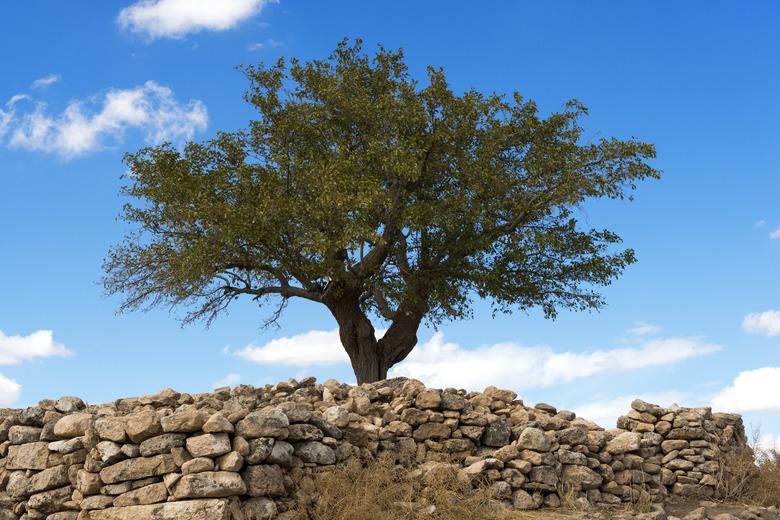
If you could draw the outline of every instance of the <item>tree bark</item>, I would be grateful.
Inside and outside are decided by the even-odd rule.
[[[340,340],[350,359],[358,384],[386,379],[389,368],[401,361],[412,351],[417,342],[417,331],[422,318],[415,313],[405,313],[394,319],[383,338],[377,341],[374,326],[360,307],[357,295],[342,291],[339,297],[325,299],[324,302],[338,323]]]

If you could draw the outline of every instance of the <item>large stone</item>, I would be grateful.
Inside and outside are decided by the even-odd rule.
[[[27,507],[35,510],[41,513],[48,514],[56,512],[64,509],[64,504],[71,500],[72,489],[70,485],[58,488],[31,495],[27,503]]]
[[[144,505],[153,504],[166,501],[168,497],[168,492],[164,483],[154,483],[125,493],[118,496],[114,499],[113,507],[122,507],[136,505]]]
[[[619,434],[607,443],[606,447],[606,451],[611,454],[621,454],[633,451],[640,450],[642,436],[640,433],[630,432],[624,432]]]
[[[236,426],[236,431],[237,435],[248,438],[269,437],[282,439],[286,438],[288,434],[289,422],[287,415],[277,408],[266,408],[248,414],[245,418],[238,422]]]
[[[82,410],[87,407],[81,398],[73,396],[63,396],[54,403],[54,408],[61,413],[68,414]]]
[[[10,446],[9,445],[5,468],[9,470],[43,470],[47,468],[47,463],[49,455],[48,443],[44,442],[36,442],[22,445]]]
[[[247,488],[239,473],[220,471],[218,472],[207,472],[195,473],[182,476],[174,486],[172,492],[173,496],[178,499],[205,498],[217,498],[247,494]]]
[[[533,428],[529,427],[522,430],[516,442],[516,445],[519,450],[531,450],[539,452],[548,452],[551,448],[551,440],[545,435],[543,431],[537,428]]]
[[[123,446],[112,441],[102,441],[96,444],[95,450],[101,461],[105,464],[113,464],[127,457],[126,456],[122,449]]]
[[[204,424],[202,430],[207,433],[234,433],[234,426],[222,413],[214,413]]]
[[[69,483],[68,465],[59,465],[42,471],[34,475],[30,478],[28,490],[27,494],[32,494],[68,485]]]
[[[276,441],[270,454],[264,462],[268,464],[275,464],[287,468],[292,466],[292,456],[295,448],[289,443],[284,441]]]
[[[336,460],[336,456],[333,449],[317,441],[307,441],[295,445],[295,455],[304,462],[314,463],[322,465],[326,465],[335,464]]]
[[[515,391],[504,389],[499,389],[494,386],[488,386],[483,393],[489,398],[501,401],[505,403],[510,403],[516,399],[517,395]]]
[[[345,428],[349,423],[349,412],[344,408],[340,406],[332,406],[325,410],[322,415],[323,419],[339,428]]]
[[[579,465],[564,465],[562,472],[562,480],[567,489],[577,491],[581,491],[591,489],[597,489],[601,485],[603,480],[601,476],[591,469],[585,466]]]
[[[442,401],[441,391],[434,389],[427,389],[420,392],[417,396],[415,402],[415,406],[419,409],[438,409]]]
[[[54,435],[61,439],[66,439],[83,436],[94,420],[93,415],[83,412],[63,416],[54,424]]]
[[[10,428],[8,434],[8,441],[14,445],[23,444],[40,441],[41,437],[42,428],[31,426],[16,425]]]
[[[315,426],[310,424],[291,424],[289,427],[287,441],[291,442],[312,441],[318,441],[323,439],[323,432]]]
[[[160,418],[154,412],[148,411],[144,411],[133,414],[126,417],[125,429],[128,436],[132,442],[138,444],[145,440],[163,433]]]
[[[78,469],[76,476],[76,481],[75,485],[77,490],[86,496],[99,493],[102,483],[99,474],[88,472],[82,469]]]
[[[84,447],[83,437],[75,437],[75,438],[51,442],[48,445],[48,449],[51,451],[63,454],[68,454],[76,452]]]
[[[188,433],[200,431],[204,425],[209,419],[209,414],[203,411],[190,406],[178,410],[172,414],[161,419],[161,425],[164,432],[169,433]]]
[[[255,465],[246,467],[241,474],[247,486],[247,494],[253,497],[275,497],[285,495],[284,475],[280,467],[275,465]]]
[[[509,444],[511,433],[511,429],[509,425],[506,421],[500,420],[502,421],[497,421],[490,424],[486,427],[482,437],[482,444],[486,446],[495,447],[501,447]]]
[[[174,472],[178,469],[170,454],[164,454],[151,457],[137,458],[125,460],[105,468],[100,471],[100,477],[103,482],[107,484],[111,484],[119,482],[141,479],[154,476],[158,476]]]
[[[186,445],[187,451],[194,457],[214,457],[222,455],[231,451],[232,447],[228,434],[224,433],[211,434],[207,433],[202,435],[186,438]]]
[[[203,472],[212,472],[215,468],[215,463],[213,459],[202,457],[198,457],[185,462],[181,467],[181,473],[184,475]]]
[[[228,501],[217,499],[191,500],[148,505],[143,505],[123,507],[114,507],[102,510],[89,512],[88,520],[216,520],[230,520],[232,516]]]
[[[103,418],[98,418],[95,422],[95,428],[98,434],[99,438],[116,442],[122,442],[126,441],[125,422],[124,418],[105,417]]]

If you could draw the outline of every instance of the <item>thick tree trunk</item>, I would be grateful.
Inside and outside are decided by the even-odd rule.
[[[326,304],[338,323],[341,342],[349,356],[358,384],[386,379],[389,368],[404,359],[417,343],[416,333],[420,323],[420,318],[416,316],[404,315],[393,321],[383,338],[376,340],[375,330],[369,319],[360,307],[356,295],[343,293],[337,298],[326,300]]]

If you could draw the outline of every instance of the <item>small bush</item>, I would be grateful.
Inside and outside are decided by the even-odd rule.
[[[774,506],[780,507],[780,454],[775,448],[769,449],[761,447],[758,441],[760,435],[760,431],[754,431],[752,447],[745,447],[733,450],[722,455],[720,462],[721,472],[718,479],[721,496],[725,501],[740,502],[769,507]]]

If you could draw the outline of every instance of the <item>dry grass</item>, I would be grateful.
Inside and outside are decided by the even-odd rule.
[[[470,483],[458,479],[454,471],[436,471],[428,473],[424,478],[407,477],[408,470],[398,467],[388,458],[380,458],[366,467],[355,461],[326,473],[319,474],[299,482],[300,490],[295,520],[452,520],[528,520],[540,518],[539,513],[527,513],[500,507],[499,502],[493,499],[488,488],[484,486],[472,487]],[[563,519],[572,517],[563,512],[551,512],[547,510],[544,519]]]
[[[760,431],[753,431],[753,446],[731,451],[721,456],[721,472],[718,476],[719,488],[723,499],[732,502],[738,502],[769,507],[774,506],[780,507],[780,453],[775,449],[766,449],[759,446]]]

